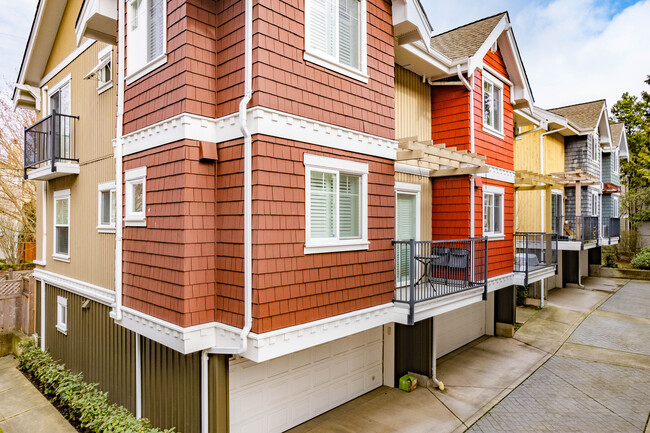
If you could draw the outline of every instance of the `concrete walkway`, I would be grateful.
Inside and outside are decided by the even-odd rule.
[[[58,411],[16,368],[17,362],[13,356],[0,357],[0,432],[5,433],[43,432],[54,433],[76,433],[76,431]]]
[[[650,282],[631,281],[589,314],[571,334],[548,361],[468,430],[473,433],[520,432],[578,431],[593,432],[647,432],[650,409]],[[569,321],[590,309],[578,300],[597,295],[597,291],[589,293],[566,290],[558,292],[564,305],[571,305],[572,310],[563,310]],[[545,340],[532,337],[527,329],[530,344],[552,350],[554,346]],[[590,284],[599,282],[590,278]]]
[[[586,289],[562,289],[551,291],[546,308],[539,311],[525,312],[525,323],[517,332],[514,338],[483,337],[439,359],[437,365],[438,378],[444,382],[446,388],[443,392],[435,388],[419,388],[410,394],[392,388],[382,387],[292,429],[291,433],[322,432],[371,432],[376,433],[403,432],[463,432],[507,396],[551,358],[585,319],[627,281],[621,280],[592,278],[585,281]]]

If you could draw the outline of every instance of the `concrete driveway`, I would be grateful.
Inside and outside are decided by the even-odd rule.
[[[491,415],[502,400],[507,401],[512,394],[560,350],[569,350],[566,341],[584,320],[627,281],[621,280],[592,278],[586,281],[586,289],[561,289],[550,292],[547,306],[539,312],[528,313],[527,321],[517,332],[514,338],[483,337],[439,359],[437,364],[438,378],[444,382],[446,389],[442,391],[432,388],[420,388],[409,394],[392,388],[382,387],[292,429],[291,433],[318,432],[462,432],[473,426],[472,431],[512,431],[508,425],[501,425],[496,429],[482,428],[491,424],[493,420],[484,415],[489,411]],[[529,419],[535,420],[538,401],[526,408]],[[614,300],[611,305],[618,305],[620,301]]]

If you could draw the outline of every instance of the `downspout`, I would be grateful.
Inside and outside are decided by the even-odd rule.
[[[473,97],[474,79],[474,74],[470,74],[470,62],[468,59],[467,66],[468,77],[472,83],[469,82],[463,77],[460,64],[457,65],[457,74],[459,78],[463,83],[469,92],[469,100],[470,144],[470,153],[475,153],[474,111]],[[474,188],[476,175],[470,175],[470,238],[475,238],[475,197]]]
[[[125,23],[124,16],[125,12],[124,7],[124,1],[119,1],[118,6],[118,52],[119,58],[117,94],[116,135],[116,140],[114,152],[115,164],[115,178],[116,196],[115,211],[116,215],[115,236],[115,305],[112,314],[113,318],[117,321],[122,321],[122,239],[123,233],[122,214],[123,198],[122,200],[123,188],[122,181],[123,163],[122,158],[123,154],[122,143],[125,79],[124,81],[125,61],[125,40],[124,29]]]

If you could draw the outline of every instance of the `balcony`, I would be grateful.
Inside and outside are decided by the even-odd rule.
[[[24,131],[24,162],[25,178],[32,180],[49,180],[63,176],[79,174],[79,166],[76,154],[75,131],[77,116],[60,114],[53,111],[51,115],[44,118]]]
[[[606,220],[604,217],[604,223],[602,227],[602,235],[601,242],[602,244],[613,245],[618,244],[620,237],[620,217],[613,217]]]
[[[598,216],[580,216],[566,215],[566,216],[556,216],[556,227],[561,227],[561,232],[559,236],[560,249],[565,250],[582,250],[586,248],[591,248],[599,245],[599,225]]]
[[[408,306],[409,310],[408,323],[413,325],[416,305],[475,289],[481,288],[479,295],[486,300],[487,292],[487,237],[461,240],[437,241],[394,241],[395,251],[395,277],[396,285],[394,302]]]
[[[553,276],[557,273],[558,245],[558,235],[555,233],[515,233],[514,237],[515,249],[515,259],[514,263],[515,285],[527,286],[531,283]]]

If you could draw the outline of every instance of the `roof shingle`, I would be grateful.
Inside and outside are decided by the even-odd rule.
[[[579,128],[582,129],[592,129],[597,127],[599,122],[601,113],[606,100],[598,100],[595,101],[550,109],[548,111],[565,117]]]
[[[508,12],[504,12],[474,22],[435,36],[431,40],[431,47],[451,60],[455,60],[473,56],[485,41],[496,26]]]
[[[616,146],[619,145],[625,125],[624,122],[617,122],[619,123],[614,123],[610,124],[610,129],[612,136],[612,145]]]

